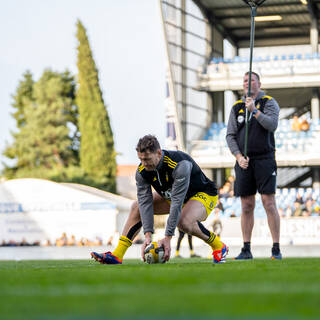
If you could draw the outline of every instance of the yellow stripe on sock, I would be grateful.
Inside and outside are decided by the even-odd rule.
[[[221,249],[223,247],[223,243],[221,242],[219,237],[212,232],[210,232],[210,236],[208,240],[206,242],[211,246],[213,250]]]
[[[116,248],[112,253],[114,255],[121,260],[122,260],[128,248],[132,245],[132,241],[128,238],[122,235],[119,240],[118,244]]]

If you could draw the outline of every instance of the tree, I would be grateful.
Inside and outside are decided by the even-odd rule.
[[[78,154],[74,142],[74,135],[77,135],[77,125],[76,108],[74,104],[75,94],[75,82],[73,77],[68,71],[61,73],[45,70],[41,78],[32,85],[32,99],[29,94],[31,91],[25,90],[26,95],[17,95],[22,91],[21,82],[14,97],[19,96],[19,100],[15,98],[14,105],[17,101],[24,102],[17,107],[18,111],[13,116],[17,115],[17,126],[20,126],[20,131],[14,135],[15,139],[11,147],[6,149],[11,151],[10,158],[16,160],[16,164],[13,168],[5,168],[5,174],[9,173],[11,169],[11,177],[15,177],[40,176],[44,178],[48,178],[46,171],[51,169],[62,168],[78,164]]]
[[[25,122],[24,107],[30,103],[33,99],[33,85],[34,83],[33,78],[31,73],[28,69],[23,75],[23,80],[20,81],[16,91],[16,93],[13,97],[13,100],[12,107],[17,110],[12,114],[15,119],[17,124],[17,128],[21,128],[24,126]]]
[[[86,31],[80,20],[77,23],[78,55],[77,59],[78,73],[78,89],[76,95],[76,100],[79,110],[79,127],[81,136],[80,141],[80,164],[85,173],[95,180],[100,182],[110,191],[115,191],[116,183],[116,154],[114,148],[114,144],[113,135],[107,110],[103,100],[102,93],[99,84],[98,71],[95,63],[93,57]]]
[[[26,121],[25,118],[25,106],[33,102],[33,87],[34,81],[31,72],[27,70],[23,75],[23,79],[19,81],[18,86],[14,95],[12,95],[13,101],[12,106],[15,110],[11,115],[15,118],[16,122],[17,132],[11,132],[13,139],[16,140],[22,127],[24,126]],[[18,152],[14,143],[7,146],[3,153],[9,159],[13,160],[19,157]],[[13,176],[17,169],[16,165],[9,167],[5,165],[4,173],[8,176]]]

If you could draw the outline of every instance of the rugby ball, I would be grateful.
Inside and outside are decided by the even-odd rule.
[[[164,248],[161,246],[159,247],[157,242],[152,242],[145,248],[144,255],[146,263],[150,264],[161,263],[165,263],[164,256]]]

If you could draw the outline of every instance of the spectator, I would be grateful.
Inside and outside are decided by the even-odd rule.
[[[310,125],[307,120],[303,120],[301,124],[301,131],[304,131],[305,132],[309,130],[310,129]]]
[[[295,201],[295,202],[299,202],[302,206],[304,203],[303,199],[301,195],[302,194],[297,193],[297,195]]]
[[[300,202],[296,201],[294,203],[294,207],[293,216],[296,217],[302,216],[302,206]]]
[[[73,236],[72,234],[70,239],[67,239],[67,245],[70,246],[75,246],[76,244],[76,240],[74,234]]]
[[[294,115],[291,127],[292,130],[297,132],[301,131],[301,124],[299,120],[299,117],[296,115]]]
[[[312,215],[313,216],[319,216],[320,218],[320,206],[318,205],[317,204],[314,208]]]
[[[230,190],[231,192],[231,186],[230,182],[226,182],[223,187],[219,189],[219,197],[222,198],[226,198],[226,199],[232,196]]]

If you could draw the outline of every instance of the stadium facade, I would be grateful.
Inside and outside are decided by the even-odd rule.
[[[243,75],[249,67],[250,9],[242,0],[159,0],[167,52],[168,71],[167,84],[167,116],[168,130],[167,147],[187,150],[220,186],[225,182],[227,169],[233,168],[234,160],[227,147],[225,139],[226,125],[233,102],[241,97]],[[267,0],[258,8],[255,32],[255,44],[253,62],[253,70],[261,74],[263,90],[278,101],[281,109],[279,126],[276,132],[276,157],[279,168],[278,175],[278,185],[282,188],[312,187],[318,189],[320,180],[320,112],[319,104],[320,62],[318,28],[320,0]],[[310,128],[306,131],[296,132],[291,129],[293,114],[308,121]]]

